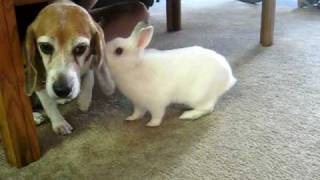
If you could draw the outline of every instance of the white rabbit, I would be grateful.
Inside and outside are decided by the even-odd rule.
[[[149,26],[145,27],[144,23],[139,23],[128,38],[117,38],[107,43],[107,63],[110,69],[111,75],[120,91],[131,100],[134,106],[134,113],[125,120],[135,120],[144,116],[147,110],[151,113],[152,119],[145,125],[151,127],[160,125],[167,106],[172,103],[178,103],[187,105],[194,109],[185,112],[178,118],[183,119],[195,119],[212,112],[219,97],[235,84],[236,80],[233,76],[231,68],[225,58],[214,51],[197,46],[168,50],[145,49],[150,42],[153,34],[153,27]]]

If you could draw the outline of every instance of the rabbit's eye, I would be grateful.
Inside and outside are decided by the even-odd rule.
[[[122,55],[123,51],[123,48],[119,47],[115,49],[114,53],[118,56]]]

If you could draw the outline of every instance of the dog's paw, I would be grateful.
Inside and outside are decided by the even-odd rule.
[[[88,111],[91,104],[91,98],[90,100],[82,98],[83,97],[79,97],[77,101],[79,109],[84,112],[87,112]]]
[[[42,114],[38,112],[33,112],[33,116],[35,124],[38,125],[39,125],[46,120],[45,116]]]
[[[90,104],[78,104],[79,109],[83,112],[87,112],[89,110]]]
[[[58,134],[63,135],[71,134],[73,129],[71,125],[68,122],[64,120],[54,123],[52,123],[52,127],[54,132]]]

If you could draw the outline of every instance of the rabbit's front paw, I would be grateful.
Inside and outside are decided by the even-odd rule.
[[[133,114],[127,117],[126,119],[127,121],[131,121],[136,120],[143,117],[146,112],[146,110],[143,110],[145,109],[135,107],[134,110]]]
[[[153,119],[149,121],[146,125],[148,127],[155,127],[160,126],[161,122],[162,121],[157,119]]]
[[[136,120],[140,117],[138,117],[133,114],[133,115],[128,116],[126,119],[127,121],[131,121]]]

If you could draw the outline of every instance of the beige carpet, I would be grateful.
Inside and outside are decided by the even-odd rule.
[[[148,118],[138,121],[127,123],[122,120],[131,112],[131,106],[127,100],[120,95],[116,95],[111,99],[103,98],[97,91],[93,105],[89,113],[81,113],[77,110],[71,111],[65,116],[75,129],[72,135],[64,137],[54,135],[48,123],[38,127],[43,156],[40,160],[22,169],[12,168],[5,163],[2,147],[0,154],[0,179],[139,179],[265,179],[320,179],[320,44],[320,9],[295,9],[295,1],[287,0],[278,3],[274,46],[267,48],[259,47],[260,5],[251,5],[232,0],[182,0],[183,31],[169,34],[165,32],[165,0],[151,8],[151,23],[155,25],[156,33],[151,46],[162,49],[182,47],[196,44],[211,48],[225,55],[233,67],[238,84],[222,98],[217,105],[214,113],[196,121],[181,121],[176,119],[183,109],[179,106],[170,107],[161,128],[144,128]]]

